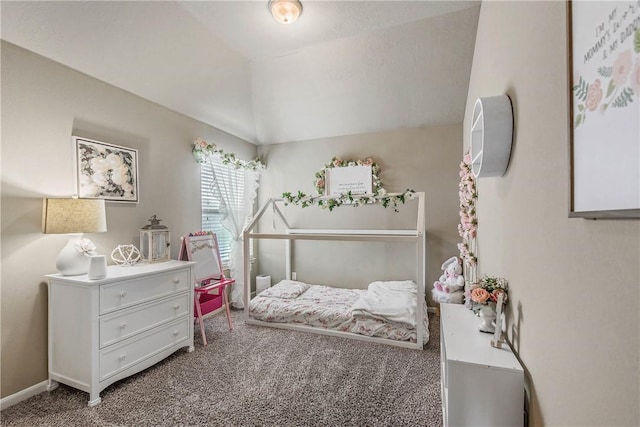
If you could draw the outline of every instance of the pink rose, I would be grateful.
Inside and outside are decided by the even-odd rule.
[[[471,155],[472,154],[468,153],[464,155],[463,160],[464,164],[468,165],[472,163]]]
[[[589,87],[586,102],[585,101],[586,106],[590,111],[594,111],[597,107],[602,99],[603,93],[600,80],[596,79]]]
[[[364,165],[369,166],[370,166],[374,163],[373,162],[372,158],[368,157],[370,158],[366,158],[364,162]]]
[[[636,60],[635,66],[630,78],[631,82],[631,86],[634,92],[637,96],[640,96],[640,58]]]
[[[503,304],[504,303],[506,303],[507,299],[507,295],[503,289],[499,288],[493,291],[490,296],[491,301],[496,302],[498,301],[498,298],[500,294],[504,294]]]
[[[468,250],[465,244],[461,243],[457,244],[457,246],[460,253],[463,257],[467,254],[468,254]]]
[[[323,188],[325,184],[323,179],[318,179],[316,182],[316,187]]]
[[[632,62],[632,57],[631,50],[627,50],[620,53],[615,61],[613,66],[613,70],[612,79],[617,86],[623,85],[625,82],[627,77],[631,70]]]
[[[490,295],[485,289],[479,287],[474,289],[471,292],[471,299],[475,302],[483,304],[484,303],[489,299]]]
[[[338,158],[335,158],[333,162],[333,165],[336,167],[340,167],[342,164],[342,160]]]

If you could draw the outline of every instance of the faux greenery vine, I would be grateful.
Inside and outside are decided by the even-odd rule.
[[[348,204],[355,207],[365,204],[380,203],[385,208],[392,207],[396,213],[400,204],[404,204],[406,200],[413,199],[416,191],[409,189],[403,192],[390,194],[386,192],[379,177],[380,167],[370,157],[363,160],[344,160],[337,157],[333,157],[330,163],[326,164],[320,171],[315,174],[314,187],[318,195],[308,195],[299,190],[296,195],[288,191],[282,194],[286,204],[300,205],[302,208],[315,205],[331,210],[344,204]],[[357,195],[349,192],[333,196],[324,196],[326,181],[326,170],[338,167],[349,167],[351,166],[371,166],[372,172],[372,184],[373,194],[367,195]]]

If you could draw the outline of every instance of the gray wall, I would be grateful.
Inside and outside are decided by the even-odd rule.
[[[427,267],[427,291],[430,295],[431,284],[441,275],[440,266],[443,261],[456,253],[458,210],[457,188],[458,182],[458,169],[462,148],[462,126],[458,125],[398,130],[264,146],[258,148],[268,165],[258,194],[262,205],[269,197],[278,197],[285,191],[295,193],[300,190],[307,194],[316,194],[313,187],[314,175],[335,156],[355,160],[371,157],[382,167],[380,178],[388,192],[403,191],[408,188],[426,193]],[[294,269],[298,274],[298,279],[312,283],[365,288],[371,280],[415,278],[415,245],[393,243],[315,242],[295,242]],[[301,228],[413,228],[416,223],[416,203],[401,207],[398,214],[379,205],[357,207],[341,206],[332,212],[316,207],[303,208],[289,206],[285,211],[291,226]],[[284,276],[284,242],[261,240],[259,246],[259,272],[272,274],[273,284]],[[269,232],[272,226],[271,220],[260,223],[262,232]]]
[[[597,220],[569,219],[569,170],[567,52],[567,16],[565,2],[482,2],[464,125],[466,146],[475,98],[506,93],[511,97],[514,109],[515,131],[510,165],[505,177],[480,179],[478,183],[479,253],[480,273],[504,276],[510,280],[511,288],[508,316],[508,335],[526,369],[530,389],[532,426],[586,425],[640,425],[639,295],[640,281],[640,222],[636,220]]]
[[[72,196],[72,134],[139,149],[140,202],[136,204],[107,203],[107,233],[85,235],[96,243],[98,252],[109,255],[117,244],[138,244],[139,230],[151,215],[157,214],[172,232],[172,257],[177,258],[180,235],[200,229],[200,207],[199,166],[191,156],[191,142],[199,136],[246,160],[256,156],[256,147],[242,140],[17,47],[2,42],[2,132],[1,257],[2,263],[1,282],[1,390],[3,398],[47,379],[47,297],[44,274],[56,273],[55,258],[68,239],[65,235],[43,235],[41,231],[42,197]]]

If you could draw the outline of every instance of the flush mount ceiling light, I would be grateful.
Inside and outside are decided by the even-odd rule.
[[[270,0],[268,4],[269,10],[276,21],[283,24],[291,24],[295,22],[302,13],[302,5],[300,1],[296,0]]]

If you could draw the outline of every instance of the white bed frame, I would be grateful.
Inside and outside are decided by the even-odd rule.
[[[285,199],[279,198],[271,198],[257,213],[243,232],[244,246],[244,297],[246,321],[247,324],[310,332],[332,336],[345,337],[359,340],[382,343],[405,348],[423,349],[425,329],[424,322],[424,306],[421,302],[425,300],[426,256],[426,243],[424,213],[425,193],[416,191],[414,200],[407,200],[407,204],[417,203],[417,219],[415,228],[398,230],[394,229],[367,230],[361,229],[297,229],[290,226],[277,203],[286,203]],[[415,343],[382,338],[364,336],[348,332],[344,332],[297,324],[266,322],[253,319],[249,317],[249,304],[251,296],[250,256],[249,252],[250,244],[250,239],[274,239],[285,240],[285,269],[286,279],[291,279],[292,268],[291,259],[291,241],[296,240],[380,241],[399,242],[415,242],[416,262],[415,281],[417,285],[417,305],[416,316],[417,334]],[[269,233],[253,232],[258,223],[269,207],[273,208],[273,213],[282,221],[285,228],[285,233]],[[319,196],[314,198],[326,199],[328,196]],[[372,207],[364,205],[358,209]],[[359,196],[353,196],[355,200]]]

